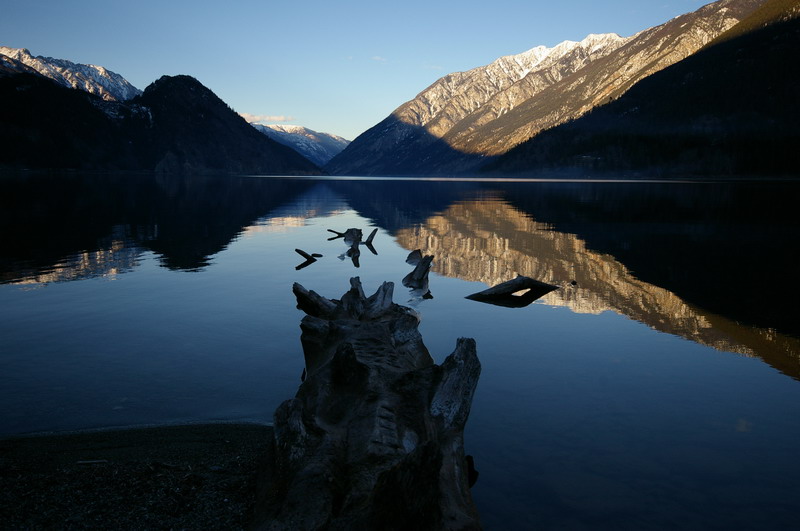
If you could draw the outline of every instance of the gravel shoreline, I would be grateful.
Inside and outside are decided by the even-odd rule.
[[[141,428],[15,437],[0,440],[0,521],[5,529],[247,529],[252,521],[258,472],[265,456],[265,450],[272,435],[272,427],[263,425],[219,423]]]

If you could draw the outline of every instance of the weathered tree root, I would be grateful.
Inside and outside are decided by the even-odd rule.
[[[296,283],[293,288],[299,307],[307,314],[300,323],[307,375],[294,398],[283,403],[274,414],[275,434],[257,505],[259,529],[291,529],[480,529],[479,519],[469,489],[471,467],[463,452],[463,432],[481,369],[474,340],[462,338],[441,366],[434,364],[419,334],[417,313],[392,302],[393,283],[384,283],[371,297],[365,297],[358,277],[351,279],[351,289],[338,300],[330,300]]]

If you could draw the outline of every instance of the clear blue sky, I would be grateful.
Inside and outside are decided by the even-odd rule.
[[[484,65],[501,56],[519,53],[539,45],[552,46],[564,40],[580,40],[589,33],[615,32],[625,37],[705,5],[709,0],[646,0],[472,1],[449,2],[407,0],[402,2],[289,0],[235,1],[190,1],[2,0],[0,7],[0,45],[28,49],[35,54],[106,66],[142,89],[162,75],[189,74],[207,86],[239,113],[288,118],[290,122],[353,139],[445,74]]]

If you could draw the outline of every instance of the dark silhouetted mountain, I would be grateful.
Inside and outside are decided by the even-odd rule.
[[[474,171],[492,157],[502,154],[546,129],[579,117],[593,108],[621,95],[641,79],[689,56],[732,27],[762,4],[765,0],[721,0],[624,39],[614,34],[592,35],[580,42],[566,41],[553,48],[538,47],[522,54],[500,58],[492,64],[465,72],[451,74],[438,80],[415,98],[396,109],[392,115],[357,138],[325,167],[329,172],[337,174],[454,174]]]
[[[379,175],[408,176],[444,173],[468,173],[486,162],[487,158],[481,155],[466,154],[454,149],[443,140],[432,135],[421,126],[409,124],[392,114],[377,125],[361,135],[324,167],[327,172],[336,175]]]
[[[642,81],[619,99],[577,120],[545,132],[516,148],[486,168],[491,171],[521,172],[548,167],[578,166],[614,170],[658,170],[671,173],[735,174],[795,174],[800,166],[800,103],[797,97],[800,81],[800,19],[790,15],[800,13],[800,1],[771,0],[742,23],[747,32],[737,27],[704,50]]]
[[[97,169],[144,169],[138,162],[132,146],[127,140],[126,127],[134,110],[132,106],[107,103],[97,97],[79,90],[66,88],[38,74],[22,73],[0,76],[0,136],[0,167],[13,168]],[[118,110],[118,118],[112,120],[102,108]]]
[[[259,173],[274,174],[319,173],[318,168],[292,149],[271,140],[251,127],[245,120],[231,109],[211,91],[190,76],[163,76],[145,89],[143,95],[132,100],[132,104],[148,110],[151,121],[138,134],[150,143],[149,161],[157,172],[188,172],[210,170],[234,173]]]
[[[16,73],[10,67],[0,72],[0,96],[4,104],[0,107],[0,167],[11,168],[149,171],[164,172],[203,172],[281,174],[319,174],[319,169],[293,150],[269,139],[256,131],[207,88],[189,76],[164,76],[149,86],[143,94],[127,102],[110,102],[80,90],[66,88],[38,74]]]
[[[715,39],[705,47],[708,47],[735,38],[779,22],[790,20],[800,15],[800,3],[795,0],[769,0],[753,12],[738,24]]]

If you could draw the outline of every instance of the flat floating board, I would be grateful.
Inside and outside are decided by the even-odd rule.
[[[560,288],[556,286],[520,275],[513,279],[502,283],[482,291],[467,296],[464,298],[495,305],[513,308],[519,308],[527,306],[548,293]],[[514,294],[524,290],[529,290],[524,293],[519,295]]]

